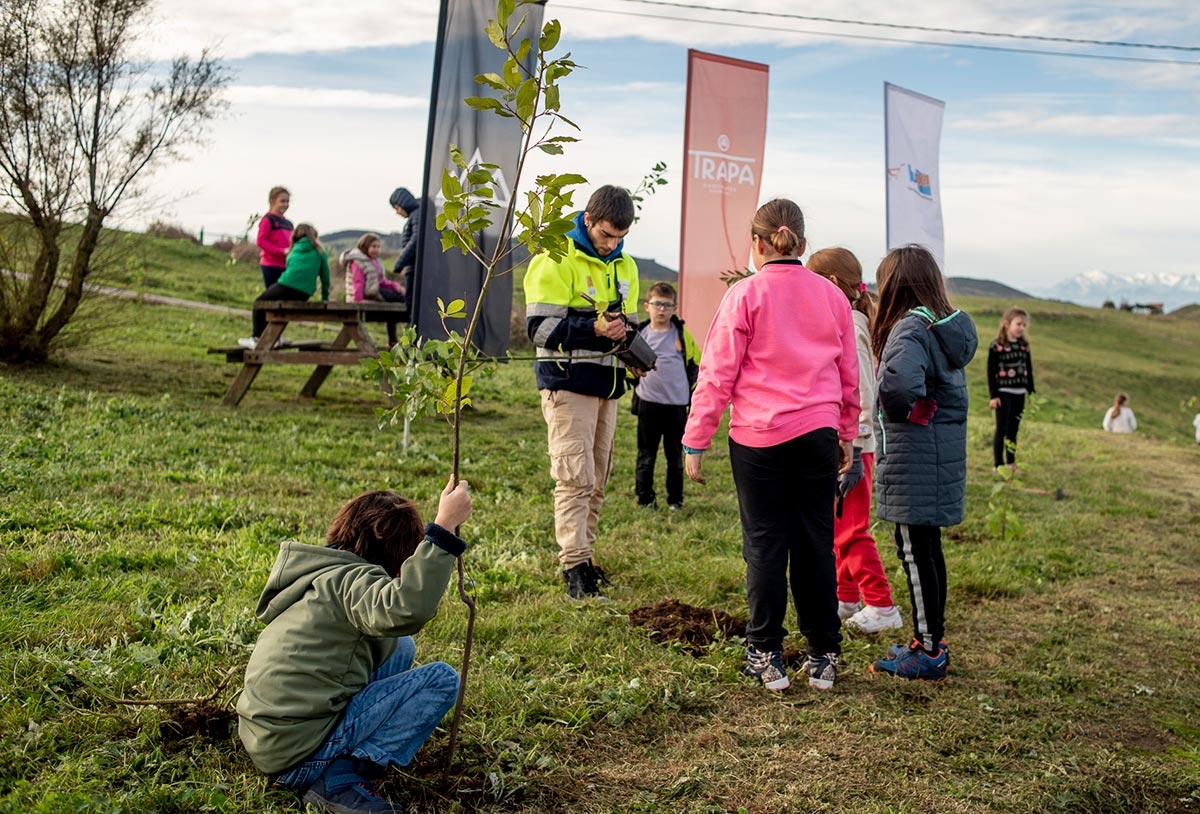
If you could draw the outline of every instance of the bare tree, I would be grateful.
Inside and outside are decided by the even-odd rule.
[[[121,203],[137,196],[137,178],[165,160],[178,159],[182,148],[199,140],[205,127],[228,106],[221,96],[229,74],[206,50],[196,59],[181,57],[158,69],[136,57],[133,47],[139,27],[149,19],[151,0],[0,0],[0,206],[12,211],[0,217],[0,361],[41,362],[88,292],[84,283],[96,269],[105,221]]]

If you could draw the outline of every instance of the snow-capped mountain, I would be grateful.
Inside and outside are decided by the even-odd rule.
[[[1048,297],[1097,307],[1110,300],[1119,307],[1122,303],[1137,304],[1162,303],[1167,312],[1192,303],[1200,303],[1200,276],[1177,274],[1160,274],[1152,272],[1143,272],[1128,274],[1115,274],[1098,270],[1081,273],[1039,293]]]

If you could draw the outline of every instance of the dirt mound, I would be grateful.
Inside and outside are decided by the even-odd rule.
[[[165,745],[175,745],[193,736],[198,736],[205,740],[214,741],[226,740],[231,736],[236,718],[235,713],[227,707],[208,703],[188,703],[168,711],[170,716],[159,721],[159,733]]]
[[[709,645],[718,638],[744,637],[746,633],[746,621],[732,616],[720,610],[690,606],[673,599],[669,599],[653,605],[638,608],[628,613],[631,624],[647,629],[651,638],[660,644],[681,643],[685,651],[697,656],[705,653]]]

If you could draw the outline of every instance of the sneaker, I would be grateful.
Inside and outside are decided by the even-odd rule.
[[[886,630],[899,629],[903,627],[903,621],[898,608],[894,605],[889,608],[867,605],[844,621],[847,625],[865,633],[876,633]]]
[[[682,505],[681,501],[676,503],[669,503],[668,507],[671,512],[678,511],[682,509]]]
[[[252,350],[256,348],[258,340],[257,338],[240,338],[236,341],[238,345],[243,348]]]
[[[350,758],[340,758],[331,762],[324,772],[313,785],[302,794],[301,802],[315,807],[321,811],[336,814],[402,814],[403,808],[394,805],[379,794],[372,781],[368,779],[358,770],[356,761]]]
[[[658,506],[657,501],[653,501],[648,503],[639,503],[638,508],[643,510],[652,511],[657,510]]]
[[[783,661],[783,655],[781,650],[769,651],[759,651],[755,646],[749,646],[746,655],[746,663],[741,670],[743,675],[759,679],[767,690],[780,691],[788,689],[790,684]]]
[[[606,597],[600,592],[600,584],[610,584],[603,571],[588,561],[579,564],[562,573],[568,587],[568,597],[575,600],[592,599],[600,601],[608,601]]]
[[[948,650],[939,646],[937,656],[929,655],[915,640],[912,644],[902,649],[890,658],[878,660],[872,664],[870,670],[874,673],[885,673],[903,678],[932,681],[941,681],[947,677],[948,665]],[[891,648],[888,655],[892,655]]]
[[[888,659],[895,659],[899,654],[910,646],[909,644],[897,644],[889,647],[887,653],[888,655]],[[945,640],[941,640],[938,645],[939,652],[948,652],[948,646]]]
[[[809,654],[805,659],[804,668],[808,674],[808,682],[810,687],[820,690],[827,690],[832,689],[836,677],[839,658],[839,653],[826,653],[815,655]]]
[[[863,604],[859,601],[849,602],[839,601],[838,606],[838,616],[841,621],[845,621],[854,615],[863,608]]]

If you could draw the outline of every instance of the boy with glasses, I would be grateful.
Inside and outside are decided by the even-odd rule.
[[[637,380],[631,411],[638,416],[637,438],[638,450],[635,477],[635,490],[640,507],[650,509],[657,507],[654,485],[654,470],[660,442],[666,461],[666,486],[668,507],[673,511],[681,508],[683,501],[683,462],[682,437],[686,423],[691,396],[698,375],[700,352],[695,340],[676,313],[677,296],[674,287],[665,282],[658,282],[650,288],[646,304],[650,320],[638,331],[658,356],[656,368]]]

